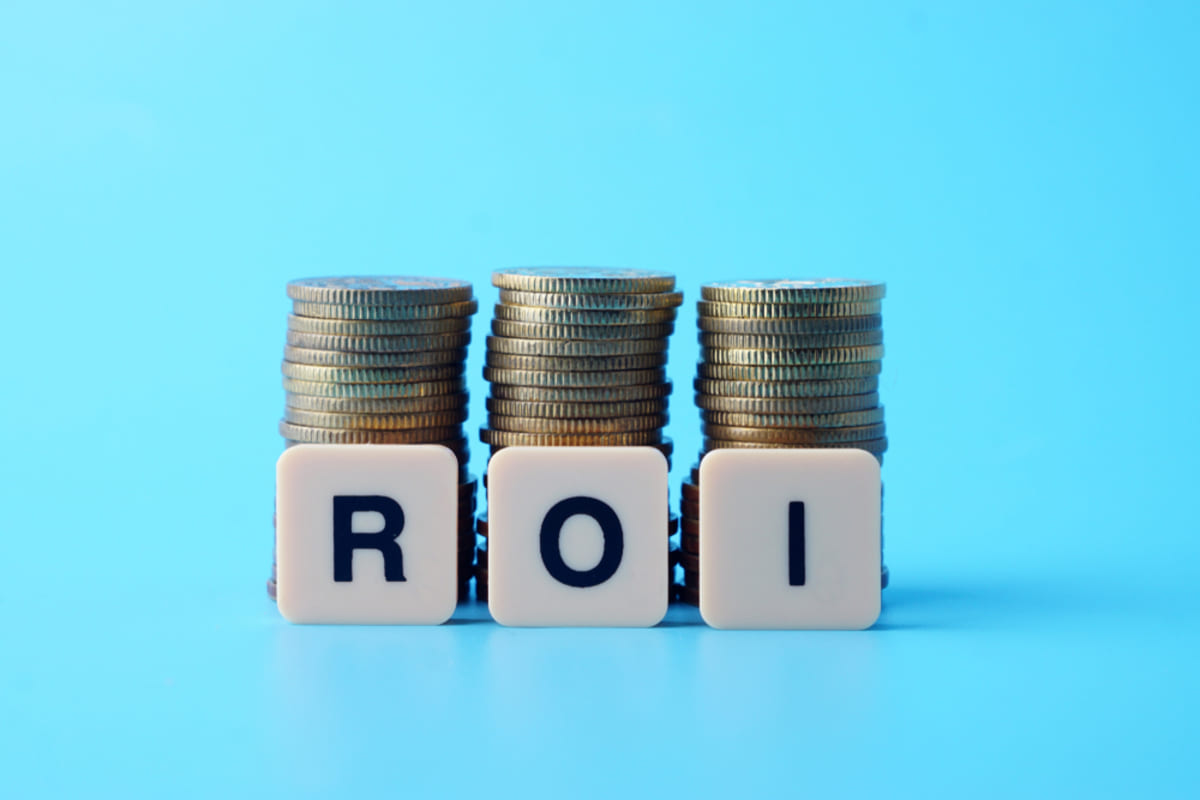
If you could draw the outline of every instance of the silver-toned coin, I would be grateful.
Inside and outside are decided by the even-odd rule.
[[[336,383],[324,381],[297,380],[285,377],[283,381],[283,387],[287,392],[297,395],[342,398],[410,398],[464,393],[466,389],[465,380],[461,377],[448,380],[427,380],[409,383]]]
[[[699,316],[750,319],[795,319],[841,317],[854,317],[880,314],[881,302],[788,304],[740,303],[708,301],[698,301],[697,306]]]
[[[314,350],[336,351],[343,353],[404,353],[447,350],[467,347],[472,339],[469,333],[458,333],[403,336],[340,336],[289,331],[286,340],[288,346]]]
[[[862,378],[827,380],[768,381],[758,380],[712,380],[699,378],[694,381],[694,390],[703,394],[733,397],[764,398],[784,398],[829,397],[847,395],[857,395],[878,391],[879,381],[877,376]]]
[[[669,308],[645,310],[552,308],[499,304],[494,305],[494,319],[548,325],[646,325],[674,322],[678,313],[675,308]]]
[[[674,323],[642,325],[543,325],[509,321],[496,319],[492,321],[492,332],[498,336],[516,338],[591,341],[603,341],[665,338],[673,332]]]
[[[422,414],[465,409],[469,401],[468,392],[462,392],[416,397],[373,398],[369,397],[329,397],[287,393],[285,403],[287,407],[316,412],[355,414]]]
[[[719,333],[766,335],[795,335],[821,333],[828,334],[881,329],[882,325],[882,316],[878,314],[856,317],[816,317],[800,319],[750,319],[726,317],[698,317],[697,326],[701,331]]]
[[[490,352],[486,354],[486,366],[504,369],[571,372],[586,371],[598,372],[605,371],[619,371],[645,369],[665,366],[667,359],[666,353],[655,353],[636,355],[593,357],[569,356],[529,356]]]
[[[705,283],[701,289],[701,299],[724,302],[800,304],[813,303],[838,303],[876,301],[883,299],[887,286],[882,282],[866,280],[837,278],[812,278],[808,279],[745,279]]]
[[[532,292],[502,289],[498,292],[501,305],[565,309],[602,310],[646,310],[675,308],[681,305],[683,300],[683,293],[675,292],[608,294],[553,292]]]
[[[655,353],[667,353],[668,339],[647,339],[596,341],[585,341],[534,339],[524,339],[490,336],[486,340],[488,352],[530,356],[571,357],[593,357],[635,355]]]
[[[739,428],[843,428],[868,426],[883,422],[884,418],[884,407],[878,406],[873,408],[856,411],[816,414],[751,414],[742,412],[700,411],[703,422],[715,425]]]
[[[720,380],[778,382],[859,378],[875,376],[881,373],[881,364],[878,360],[858,363],[774,366],[756,366],[713,364],[702,362],[697,365],[697,373],[700,378]]]
[[[779,428],[731,426],[702,422],[701,429],[704,436],[720,440],[769,443],[776,444],[804,444],[821,445],[833,443],[869,441],[881,438],[885,435],[885,424],[880,423],[849,427],[827,428]]]
[[[881,360],[884,354],[883,345],[874,346],[812,349],[782,349],[778,350],[748,349],[701,348],[701,359],[708,364],[725,364],[755,366],[790,366],[832,364],[849,364]]]
[[[493,272],[492,281],[494,286],[504,289],[538,292],[601,293],[639,293],[668,292],[674,290],[675,278],[670,273],[647,270],[612,268],[580,267],[527,267],[503,269]]]
[[[400,306],[378,305],[330,304],[293,301],[293,313],[297,316],[347,320],[427,320],[469,316],[474,314],[478,308],[477,301],[473,299],[464,302],[429,305],[406,305]]]
[[[734,397],[696,393],[695,398],[696,404],[701,410],[734,413],[775,415],[844,413],[874,408],[879,405],[879,392],[869,392],[857,395],[824,397]]]
[[[504,369],[485,367],[483,373],[486,380],[495,383],[526,386],[553,387],[608,387],[663,383],[667,379],[663,368],[609,372],[571,372]]]
[[[351,384],[406,383],[438,381],[456,378],[462,375],[465,367],[463,363],[405,368],[333,367],[317,366],[284,361],[281,368],[284,376],[294,380]]]
[[[423,320],[357,320],[327,319],[288,315],[288,330],[293,332],[337,336],[365,337],[370,336],[398,336],[402,337],[459,333],[469,333],[471,322],[470,316]]]
[[[433,366],[459,363],[465,360],[467,355],[466,349],[416,351],[400,352],[348,352],[301,348],[286,346],[284,353],[285,361],[294,363],[321,366],[356,367],[404,367]]]
[[[559,403],[604,403],[629,402],[665,398],[669,396],[673,388],[670,380],[661,383],[627,386],[559,387],[512,385],[493,382],[488,390],[494,399],[530,402]]]
[[[473,296],[472,284],[467,281],[446,278],[407,276],[362,276],[358,277],[327,277],[302,279],[289,282],[287,288],[288,297],[298,301],[339,305],[427,305],[468,301]]]
[[[802,334],[782,335],[760,334],[733,334],[700,332],[697,337],[698,342],[702,347],[721,348],[770,350],[840,348],[879,345],[883,343],[883,333],[881,329],[833,334]]]
[[[666,414],[670,402],[665,398],[649,400],[606,403],[591,402],[587,403],[558,403],[512,400],[504,400],[489,396],[485,401],[487,410],[491,413],[500,415],[552,419],[604,419],[659,414]]]

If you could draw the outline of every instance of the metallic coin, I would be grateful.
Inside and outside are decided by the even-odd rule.
[[[465,360],[467,356],[466,349],[376,353],[347,352],[302,348],[287,346],[284,352],[284,359],[288,362],[318,366],[361,367],[401,367],[434,366],[459,363]]]
[[[701,348],[701,357],[706,363],[758,366],[782,366],[828,364],[846,364],[880,360],[885,353],[882,344],[873,346],[840,348],[776,350]]]
[[[547,387],[517,386],[494,383],[490,386],[490,394],[494,399],[555,403],[599,403],[628,402],[664,398],[670,395],[673,387],[670,381],[660,383],[632,386],[586,387]]]
[[[603,387],[637,385],[661,383],[667,379],[663,368],[609,372],[576,372],[517,370],[484,367],[483,374],[485,379],[492,382],[511,385],[579,388],[586,387]]]
[[[757,380],[718,380],[696,379],[693,384],[696,391],[705,394],[735,397],[776,398],[825,397],[860,394],[878,391],[878,376],[871,376],[866,378],[827,380],[769,381]]]
[[[683,500],[691,502],[698,503],[700,498],[698,483],[684,482],[681,485],[681,493]]]
[[[421,320],[397,320],[393,321],[325,319],[288,315],[288,330],[293,332],[334,336],[349,336],[354,337],[377,336],[400,336],[404,337],[469,332],[471,324],[470,317],[453,317],[441,319]]]
[[[668,341],[664,339],[649,339],[602,341],[561,341],[538,339],[519,339],[495,336],[489,336],[486,341],[488,352],[530,356],[582,357],[620,356],[667,352]]]
[[[833,448],[838,449],[843,448],[862,449],[872,453],[882,462],[882,455],[886,450],[888,441],[885,436],[879,439],[851,442],[826,442],[818,444],[809,444],[768,442],[751,442],[739,440],[708,438],[703,439],[703,447],[706,452],[719,449],[781,449],[814,448],[820,449]]]
[[[682,531],[680,542],[682,551],[698,555],[699,553],[699,535],[688,533],[689,527],[689,518],[684,517],[681,527]]]
[[[488,397],[485,402],[488,412],[507,416],[528,417],[550,419],[607,419],[640,416],[666,413],[668,406],[668,399],[662,399],[616,403],[558,403],[504,400]]]
[[[689,500],[685,498],[681,500],[680,509],[683,516],[698,519],[700,512],[698,500]]]
[[[404,276],[364,276],[360,277],[340,277],[312,278],[290,281],[287,286],[287,296],[297,301],[338,305],[429,305],[468,301],[472,296],[472,283],[465,281],[445,278]]]
[[[466,390],[465,381],[461,378],[446,380],[430,380],[411,383],[391,383],[351,384],[316,381],[296,380],[284,377],[283,384],[285,391],[298,395],[340,398],[411,398],[460,393]]]
[[[879,395],[876,391],[858,395],[825,397],[778,398],[766,397],[730,397],[697,393],[694,401],[701,410],[746,414],[796,414],[800,415],[842,413],[874,408],[879,405]]]
[[[883,340],[882,329],[834,334],[800,334],[786,335],[710,333],[702,332],[698,334],[698,342],[702,347],[713,348],[771,350],[839,348],[868,346],[881,344]]]
[[[859,411],[823,414],[803,414],[769,415],[714,411],[701,411],[701,417],[704,422],[716,425],[755,428],[841,428],[876,425],[884,420],[884,408],[879,406],[874,408]]]
[[[654,442],[630,445],[599,444],[594,441],[596,437],[583,437],[589,440],[588,444],[568,445],[560,445],[563,446],[640,446],[651,447],[662,453],[667,460],[669,470],[674,448],[672,440],[668,437],[663,436],[661,442]],[[490,446],[490,454],[494,456],[497,453],[505,449],[505,446],[497,445]]]
[[[674,327],[673,323],[667,323],[644,325],[545,325],[495,319],[491,322],[494,335],[507,337],[537,339],[564,340],[608,340],[653,339],[665,338],[673,332]]]
[[[448,448],[454,454],[459,465],[459,469],[457,478],[460,482],[466,479],[468,472],[466,465],[469,461],[470,451],[465,438],[456,440],[450,440],[441,442],[419,443],[414,444],[435,444]],[[374,445],[385,444],[413,444],[415,443],[402,442],[398,443],[385,441],[379,441],[379,437],[374,435],[377,432],[365,431],[355,431],[347,433],[358,435],[363,441],[339,442],[333,443],[366,444]],[[327,444],[330,442],[315,443],[293,439],[285,438],[285,448],[303,444]]]
[[[602,419],[559,419],[553,418],[508,416],[488,414],[488,427],[496,431],[508,431],[544,434],[588,434],[629,433],[661,429],[667,424],[668,418],[664,414],[635,417],[622,417]]]
[[[338,397],[322,397],[288,393],[284,400],[287,407],[316,412],[358,414],[424,414],[465,409],[469,401],[469,395],[465,392],[422,397],[372,398]]]
[[[821,445],[829,443],[837,443],[867,441],[878,439],[884,435],[887,426],[881,423],[869,424],[860,426],[833,428],[775,428],[734,426],[702,422],[701,431],[704,436],[717,439],[750,442],[758,442],[778,444],[798,444]]]
[[[661,441],[661,430],[654,430],[620,433],[588,434],[544,434],[495,430],[485,427],[480,429],[480,438],[484,443],[501,446],[630,446],[655,444]]]
[[[712,282],[701,286],[701,299],[712,301],[747,303],[795,304],[822,303],[847,303],[882,300],[885,295],[887,286],[882,282],[854,279],[832,278],[810,279],[772,279],[754,280],[748,279]]]
[[[486,366],[504,369],[529,370],[538,371],[595,372],[608,370],[617,371],[647,369],[664,366],[667,361],[667,353],[657,353],[637,355],[596,357],[558,356],[529,356],[490,352],[486,354]]]
[[[319,412],[290,408],[285,408],[285,420],[293,424],[312,427],[353,430],[387,430],[429,428],[457,425],[463,422],[467,417],[466,409],[425,414],[352,414]]]
[[[697,327],[702,331],[717,333],[766,335],[784,335],[831,334],[882,329],[882,317],[878,314],[857,317],[814,317],[802,319],[747,319],[712,317],[698,317]]]
[[[629,325],[656,324],[672,322],[676,319],[677,311],[673,308],[646,310],[583,310],[567,308],[550,308],[496,304],[494,310],[494,319],[540,324],[571,325]]]
[[[699,556],[688,553],[681,553],[678,559],[678,564],[686,571],[695,573],[699,571]]]
[[[280,434],[289,440],[323,444],[341,443],[382,444],[386,443],[399,444],[444,444],[458,440],[462,433],[460,426],[398,430],[338,430],[295,425],[282,419],[279,424]]]
[[[286,342],[288,346],[314,350],[335,351],[345,353],[396,353],[453,350],[467,347],[471,340],[470,333],[463,333],[405,336],[337,336],[288,331]]]
[[[504,305],[549,308],[600,310],[643,310],[676,308],[682,304],[683,294],[678,292],[609,294],[585,293],[555,293],[531,292],[501,289],[499,293],[500,303]]]
[[[698,301],[697,306],[699,316],[750,319],[780,319],[840,317],[851,317],[880,314],[881,308],[880,302],[844,303],[785,304],[733,303],[706,301]]]
[[[701,362],[697,365],[697,373],[700,378],[729,381],[747,381],[776,382],[849,379],[877,376],[881,371],[881,363],[877,361],[843,364],[760,366],[713,364]]]
[[[315,303],[300,301],[293,301],[293,314],[297,316],[345,320],[427,320],[469,316],[475,313],[478,307],[477,301],[473,299],[465,302],[449,303],[434,305],[406,305],[402,306],[380,305],[346,305]]]
[[[504,269],[492,273],[492,285],[504,289],[538,292],[601,293],[642,293],[669,292],[674,289],[675,279],[671,273],[646,270],[629,269],[578,267],[532,267]]]
[[[460,363],[455,364],[405,368],[329,367],[295,363],[284,361],[282,365],[282,372],[285,377],[297,380],[348,384],[407,383],[448,380],[461,376],[464,371],[464,364]]]

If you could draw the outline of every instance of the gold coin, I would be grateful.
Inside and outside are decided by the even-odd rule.
[[[862,394],[846,396],[789,398],[785,397],[730,397],[698,393],[694,396],[696,404],[701,410],[746,414],[822,414],[852,412],[876,407],[879,403],[879,395],[876,391]]]
[[[757,280],[747,279],[711,282],[701,286],[701,299],[712,301],[747,303],[791,304],[820,303],[847,303],[882,300],[885,295],[887,286],[882,282],[856,279],[830,278],[810,279],[767,279]]]
[[[492,282],[497,288],[536,292],[603,293],[642,293],[669,292],[674,289],[675,281],[674,275],[664,272],[632,269],[577,267],[531,267],[505,269],[492,272]]]
[[[501,289],[499,293],[500,303],[504,305],[549,308],[600,310],[643,310],[675,308],[682,304],[683,294],[678,292],[609,294],[587,293],[548,293]]]
[[[859,411],[822,414],[798,414],[772,415],[714,411],[701,411],[701,417],[704,422],[721,426],[725,426],[772,429],[777,428],[842,428],[873,425],[884,420],[884,408],[880,406]]]
[[[463,333],[405,336],[338,336],[298,332],[288,330],[286,342],[288,346],[314,350],[360,353],[394,353],[453,350],[467,347],[472,339],[469,333]]]
[[[878,301],[857,303],[827,303],[786,305],[778,304],[715,302],[702,300],[696,304],[699,316],[747,319],[759,318],[772,319],[794,319],[834,317],[853,317],[879,314],[882,306]]]
[[[539,324],[596,326],[597,325],[634,325],[668,323],[676,319],[677,311],[673,308],[646,310],[584,310],[565,308],[551,308],[498,304],[494,305],[494,319]]]
[[[886,437],[873,440],[852,442],[830,442],[815,444],[750,442],[738,440],[703,438],[703,447],[706,452],[718,449],[841,449],[862,449],[872,453],[882,464],[882,456],[887,448],[887,441]]]
[[[583,434],[545,434],[496,430],[484,427],[480,429],[480,438],[484,443],[501,446],[633,446],[654,444],[661,441],[661,430],[656,430],[617,433]]]
[[[602,419],[581,419],[508,416],[488,414],[488,428],[497,431],[509,431],[542,434],[588,434],[629,433],[659,429],[666,426],[668,419],[664,414],[635,417],[622,417]]]
[[[702,332],[698,334],[698,343],[705,348],[774,350],[840,348],[879,345],[883,340],[882,329],[872,330],[834,334],[798,334],[786,335],[710,333]]]
[[[666,374],[663,368],[609,372],[575,372],[519,370],[484,367],[483,374],[485,379],[493,383],[527,386],[580,388],[587,387],[604,387],[637,385],[661,383],[666,380]]]
[[[288,407],[309,411],[331,413],[362,414],[424,414],[465,409],[469,400],[469,395],[465,392],[421,397],[371,398],[313,396],[287,393],[285,402]]]
[[[881,372],[881,363],[877,360],[857,363],[805,365],[762,366],[715,364],[702,362],[697,365],[697,373],[700,378],[728,381],[747,381],[776,382],[862,378],[876,376]]]
[[[832,443],[867,441],[882,437],[885,432],[885,425],[880,423],[849,427],[829,428],[773,428],[724,425],[702,422],[701,431],[704,436],[717,439],[750,442],[821,445]]]
[[[438,381],[459,377],[464,373],[464,367],[462,363],[421,367],[403,368],[331,367],[300,364],[284,361],[282,365],[282,372],[285,377],[297,380],[320,382],[355,384],[386,383],[408,383]]]
[[[485,355],[487,366],[503,369],[530,370],[536,371],[595,372],[607,370],[616,371],[647,369],[666,365],[666,353],[619,356],[596,357],[560,356],[528,356],[489,352]]]
[[[466,349],[439,350],[375,353],[347,352],[301,348],[286,346],[284,353],[285,362],[318,366],[359,367],[401,367],[436,366],[463,362],[467,356]]]
[[[339,430],[297,425],[281,420],[279,424],[280,434],[290,440],[303,442],[329,444],[336,443],[385,444],[445,444],[458,441],[462,434],[461,427],[456,425],[433,428],[394,430]]]
[[[488,412],[508,416],[562,419],[606,419],[667,413],[668,399],[662,399],[616,403],[557,403],[503,400],[488,396],[485,401]]]
[[[466,409],[425,414],[356,414],[317,412],[291,408],[285,408],[285,420],[293,424],[319,428],[355,430],[389,430],[431,428],[457,425],[463,422],[467,417]]]
[[[522,386],[494,383],[489,388],[491,396],[496,399],[553,403],[597,403],[628,402],[664,398],[670,395],[673,387],[669,380],[659,383],[631,386],[581,387],[558,387]]]
[[[311,278],[291,281],[287,286],[287,296],[295,300],[317,303],[343,305],[429,305],[468,301],[472,296],[472,284],[467,281],[445,278],[406,276],[364,276],[352,277]]]
[[[465,381],[461,378],[448,380],[426,381],[410,383],[391,383],[351,384],[317,381],[297,380],[285,377],[282,384],[285,391],[298,395],[340,398],[411,398],[460,393],[466,390]]]
[[[533,339],[568,340],[611,340],[654,339],[665,338],[673,332],[674,327],[673,323],[667,323],[643,325],[545,325],[494,319],[491,324],[493,333],[498,336]]]
[[[521,339],[493,336],[488,336],[486,342],[488,351],[493,352],[530,356],[583,357],[618,356],[667,352],[668,339],[648,339],[601,341],[562,341],[539,339]]]
[[[427,320],[469,316],[475,313],[478,307],[476,299],[465,302],[424,305],[386,306],[378,305],[344,305],[293,301],[293,313],[297,316],[345,320]]]
[[[876,375],[864,378],[828,380],[768,381],[758,380],[718,380],[696,379],[693,384],[696,391],[703,394],[736,397],[765,398],[795,398],[855,395],[877,391],[879,379]]]
[[[698,317],[697,327],[702,331],[719,333],[766,335],[785,335],[830,334],[872,330],[876,330],[882,328],[882,317],[878,314],[857,317],[814,317],[802,319],[748,319],[713,317]]]
[[[469,332],[471,324],[470,317],[453,317],[441,319],[419,320],[399,320],[395,321],[324,319],[292,315],[288,315],[288,330],[293,332],[334,336],[364,337],[369,336],[398,336],[405,337]]]

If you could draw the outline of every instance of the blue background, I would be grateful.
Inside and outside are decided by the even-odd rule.
[[[373,795],[676,796],[1196,796],[1197,715],[1196,332],[1200,209],[1196,3],[607,3],[12,3],[0,11],[0,267],[3,271],[0,516],[0,792],[3,796],[364,796]],[[429,629],[288,627],[265,597],[287,279],[319,274],[414,273],[472,278],[482,305],[471,353],[472,431],[483,417],[482,352],[496,266],[601,264],[674,270],[688,299],[672,344],[674,493],[700,444],[690,389],[695,354],[694,301],[705,279],[840,274],[886,279],[887,557],[893,577],[881,623],[870,633],[737,633],[708,630],[684,607],[656,630],[510,630],[485,622]]]

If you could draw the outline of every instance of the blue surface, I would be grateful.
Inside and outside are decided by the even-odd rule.
[[[678,796],[1196,796],[1197,725],[1196,338],[1200,203],[1196,3],[427,3],[387,9],[344,3],[150,3],[23,3],[0,12],[0,261],[4,289],[0,534],[0,796]],[[496,266],[568,263],[673,269],[689,298],[672,345],[675,492],[700,443],[691,395],[694,303],[704,279],[842,274],[886,279],[887,555],[893,578],[881,624],[871,633],[732,633],[706,630],[688,608],[651,631],[503,630],[468,606],[457,624],[435,629],[287,627],[265,597],[287,278],[330,273],[433,273],[475,279],[482,308],[471,353],[473,428],[483,416],[482,349]]]

